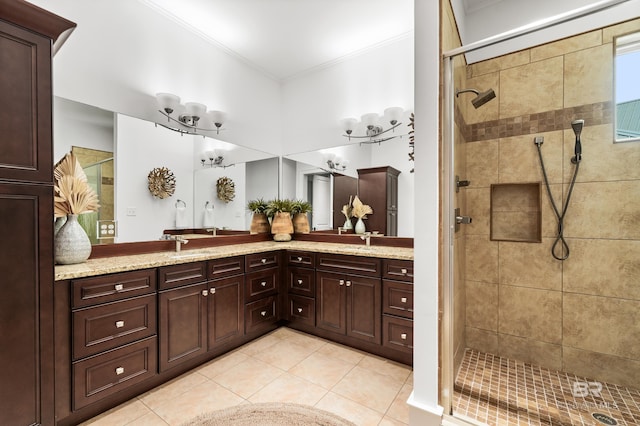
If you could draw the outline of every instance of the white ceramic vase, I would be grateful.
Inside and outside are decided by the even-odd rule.
[[[355,226],[355,233],[358,234],[364,234],[366,231],[366,227],[364,221],[360,218],[359,218]]]
[[[347,218],[345,221],[344,226],[343,224],[343,229],[348,230],[349,230],[353,229],[353,225],[350,218]]]
[[[67,221],[60,229],[55,236],[54,243],[55,254],[54,257],[57,264],[74,264],[81,263],[87,260],[91,253],[91,243],[86,233],[79,223],[77,215],[71,214],[67,216]]]

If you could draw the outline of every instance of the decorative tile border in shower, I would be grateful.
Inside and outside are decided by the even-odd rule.
[[[463,116],[457,107],[454,118],[465,138],[466,142],[472,142],[532,134],[560,130],[569,129],[572,121],[578,118],[584,119],[587,126],[606,124],[613,122],[613,102],[601,102],[591,104],[538,113],[500,119],[471,124],[465,124]]]
[[[621,426],[640,425],[640,390],[596,381],[564,372],[551,370],[527,363],[473,350],[467,349],[455,381],[454,404],[454,413],[469,417],[491,425],[586,425],[609,424],[595,421],[593,413],[611,417]]]

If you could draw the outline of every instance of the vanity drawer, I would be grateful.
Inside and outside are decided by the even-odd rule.
[[[297,266],[301,266],[311,268],[315,268],[315,258],[314,253],[310,252],[298,251],[286,251],[286,261],[288,265]]]
[[[156,336],[92,357],[73,363],[73,410],[76,410],[154,376],[157,371],[157,341]]]
[[[312,269],[289,267],[288,270],[288,292],[304,296],[311,297],[315,297],[315,271]]]
[[[155,292],[156,290],[156,273],[155,269],[141,270],[73,280],[71,285],[72,287],[72,307],[76,308],[94,305],[123,299]]]
[[[237,256],[235,257],[215,259],[207,261],[207,275],[209,280],[213,280],[223,278],[245,273],[245,261],[243,256]]]
[[[255,272],[256,273],[247,274],[245,280],[245,302],[251,302],[270,295],[276,294],[278,289],[278,282],[279,268],[273,268],[268,270]]]
[[[278,251],[274,251],[272,252],[260,253],[248,255],[245,256],[245,269],[247,273],[274,267],[279,266],[280,252]]]
[[[72,313],[73,323],[73,358],[78,359],[91,355],[156,334],[156,295],[154,294],[77,310]]]
[[[345,255],[340,255],[320,253],[316,254],[317,269],[339,272],[345,272],[351,274],[379,277],[381,272],[381,260],[376,258],[365,257]]]
[[[289,295],[289,319],[291,322],[302,323],[311,326],[315,326],[315,299],[307,297],[294,295]]]
[[[202,282],[207,280],[207,271],[206,262],[195,262],[161,267],[158,269],[159,285],[160,290],[163,290]]]
[[[269,327],[277,322],[277,312],[276,297],[272,296],[267,298],[250,303],[245,306],[245,329],[246,333],[250,333],[256,331]]]
[[[386,315],[383,315],[383,346],[407,353],[413,353],[413,321],[408,319],[394,317]]]
[[[394,281],[383,280],[383,313],[395,315],[413,319],[413,284]]]
[[[414,267],[414,262],[411,260],[406,260],[384,259],[383,262],[383,278],[391,279],[401,281],[409,282],[413,282],[414,274],[413,265]]]

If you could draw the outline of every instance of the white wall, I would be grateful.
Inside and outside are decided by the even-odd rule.
[[[250,162],[246,164],[246,198],[247,202],[256,199],[261,198],[267,201],[278,198],[279,182],[279,158],[268,159]],[[245,214],[247,226],[245,229],[249,229],[251,216],[246,209],[245,203]]]
[[[176,201],[179,199],[187,201],[187,216],[190,222],[188,227],[193,226],[193,204],[187,200],[193,200],[193,137],[181,137],[179,134],[160,127],[157,128],[151,123],[117,113],[116,122],[116,134],[117,138],[116,151],[117,158],[116,167],[116,216],[118,220],[118,235],[117,242],[127,242],[159,239],[164,229],[175,228]],[[173,196],[163,199],[154,198],[149,191],[147,177],[150,171],[157,167],[166,167],[173,172],[176,179],[176,189]],[[127,216],[127,208],[136,208],[136,216]]]
[[[214,226],[218,228],[224,228],[236,230],[248,230],[246,223],[246,163],[240,163],[232,167],[222,168],[215,168],[197,169],[194,173],[194,219],[196,228],[203,228],[204,208],[207,201],[214,205]],[[217,188],[216,184],[218,179],[223,176],[231,179],[235,185],[235,196],[233,201],[226,203],[219,199],[217,195]]]

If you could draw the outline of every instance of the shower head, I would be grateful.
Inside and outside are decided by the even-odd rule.
[[[580,163],[581,159],[582,150],[581,147],[581,141],[580,137],[584,124],[584,119],[579,119],[571,122],[571,125],[575,135],[574,157],[572,157],[571,162],[574,164]]]
[[[480,92],[475,89],[465,89],[456,91],[456,97],[462,93],[471,92],[476,94],[475,98],[471,100],[472,105],[477,109],[478,108],[486,103],[496,97],[494,90],[491,88],[483,92]]]

